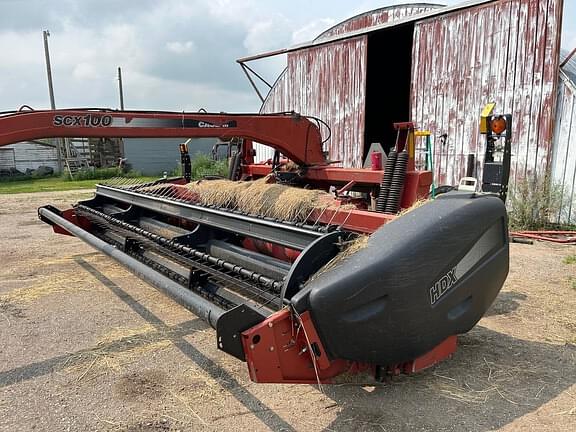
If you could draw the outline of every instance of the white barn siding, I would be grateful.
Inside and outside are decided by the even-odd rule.
[[[551,173],[553,182],[561,187],[562,201],[561,208],[557,220],[560,223],[576,223],[576,189],[575,185],[576,177],[576,86],[568,77],[564,72],[560,72],[560,83],[558,93],[558,101],[556,115],[556,119]]]
[[[57,152],[55,148],[48,145],[35,142],[23,142],[4,146],[1,150],[3,157],[0,157],[0,169],[16,168],[19,172],[26,172],[27,169],[36,169],[40,166],[47,166],[52,168],[58,172],[58,163]]]

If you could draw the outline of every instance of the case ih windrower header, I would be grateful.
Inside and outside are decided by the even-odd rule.
[[[498,195],[456,192],[445,194],[402,215],[396,213],[427,197],[433,177],[430,171],[415,170],[415,146],[411,124],[398,125],[400,138],[387,157],[384,169],[340,169],[324,157],[319,123],[293,113],[272,115],[110,111],[106,110],[21,111],[0,116],[0,145],[27,140],[54,137],[217,137],[231,142],[230,178],[190,182],[190,161],[185,144],[180,146],[184,177],[144,183],[116,180],[97,185],[95,197],[62,211],[48,205],[39,209],[39,216],[59,233],[74,235],[127,267],[132,272],[165,292],[216,328],[218,348],[247,363],[251,379],[257,382],[292,383],[330,382],[333,377],[348,371],[373,370],[378,378],[388,374],[417,372],[447,357],[456,350],[456,335],[469,331],[482,317],[499,292],[507,276],[509,262],[506,211]],[[276,157],[264,163],[254,163],[253,141],[274,147]]]

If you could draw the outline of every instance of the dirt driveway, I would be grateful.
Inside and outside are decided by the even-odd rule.
[[[36,207],[49,202],[62,208],[88,194],[82,192],[0,195],[0,431],[52,430],[57,431],[195,431],[200,430],[273,431],[576,431],[576,264],[563,264],[563,258],[576,253],[576,247],[512,245],[511,277],[490,312],[471,333],[461,336],[459,350],[451,360],[417,375],[395,378],[384,384],[374,384],[367,376],[362,384],[346,383],[331,386],[289,385],[259,385],[250,383],[245,365],[216,350],[215,333],[195,316],[75,238],[56,235],[36,218]]]

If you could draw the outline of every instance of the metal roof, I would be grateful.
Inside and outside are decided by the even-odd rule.
[[[318,38],[309,42],[296,45],[288,48],[267,52],[238,59],[237,62],[242,63],[254,60],[309,48],[347,39],[388,28],[427,19],[476,6],[495,2],[497,0],[469,0],[456,5],[437,8],[427,12],[407,16],[401,19],[372,26],[326,38]],[[396,5],[393,7],[405,6],[407,5]]]
[[[571,57],[571,58],[561,69],[571,81],[576,86],[576,54]],[[562,64],[567,57],[570,53],[566,50],[561,50],[560,57],[560,63]]]
[[[404,3],[406,4],[391,5],[368,11],[358,14],[338,23],[324,31],[312,40],[315,42],[323,41],[338,35],[344,36],[352,31],[352,29],[347,29],[348,25],[356,22],[360,23],[353,30],[360,30],[360,27],[364,28],[371,27],[375,25],[384,24],[384,21],[376,24],[368,25],[362,25],[362,19],[371,16],[381,16],[388,11],[394,19],[389,19],[385,21],[388,25],[410,15],[421,14],[428,12],[433,9],[445,8],[447,5],[434,3]],[[406,10],[409,14],[398,15],[398,12]]]

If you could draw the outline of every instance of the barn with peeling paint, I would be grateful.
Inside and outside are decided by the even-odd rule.
[[[387,7],[353,17],[324,32],[311,42],[283,50],[240,59],[241,64],[272,55],[287,54],[287,66],[263,101],[261,113],[295,111],[321,119],[330,126],[330,136],[325,145],[331,159],[349,167],[362,166],[371,143],[380,142],[386,150],[393,145],[395,138],[392,122],[414,121],[419,128],[430,130],[435,138],[434,153],[436,181],[441,184],[456,184],[465,173],[469,155],[474,155],[476,176],[481,177],[484,140],[479,133],[479,116],[483,105],[496,101],[498,112],[512,114],[514,123],[511,182],[530,176],[544,177],[549,171],[565,190],[560,218],[565,222],[576,222],[574,180],[576,169],[576,144],[575,97],[573,82],[567,74],[560,71],[560,40],[563,0],[475,0],[448,7],[424,3]],[[258,153],[261,159],[269,158],[270,150],[260,146]]]
[[[557,218],[558,222],[567,222],[576,223],[576,94],[576,57],[569,57],[569,53],[563,53],[561,65],[555,121],[555,131],[552,148],[551,171],[553,180],[556,184],[561,185],[561,208]]]

